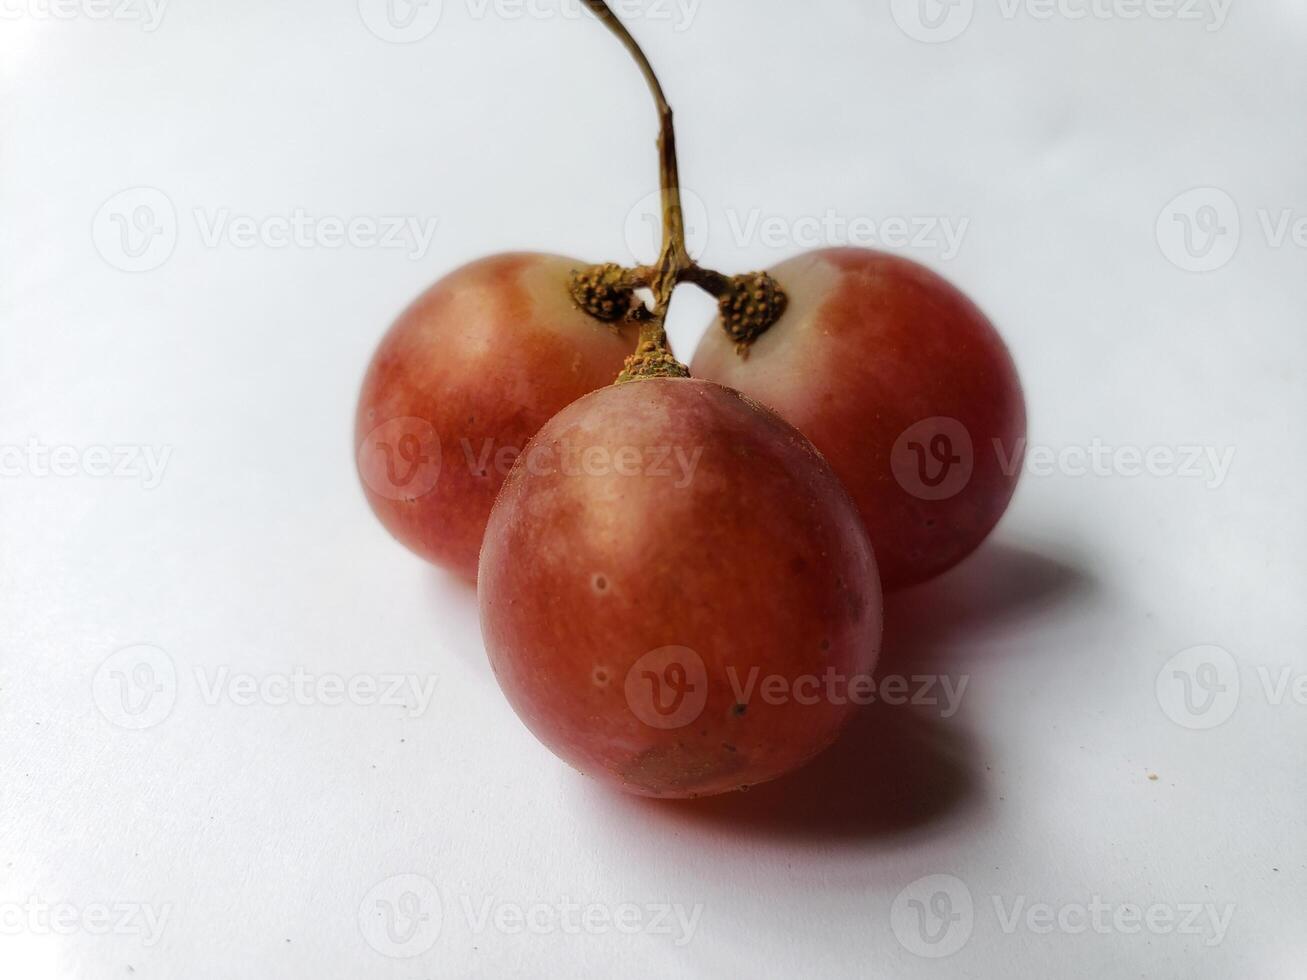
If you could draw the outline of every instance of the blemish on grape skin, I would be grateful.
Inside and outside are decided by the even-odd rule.
[[[602,666],[596,666],[592,673],[592,678],[595,686],[603,688],[608,686],[610,678],[608,670]]]
[[[742,703],[736,703],[731,707],[731,712],[734,717],[742,717],[747,711],[747,705]]]
[[[607,592],[609,587],[609,583],[607,577],[601,573],[595,573],[592,577],[591,583],[594,591],[598,594],[603,594]]]

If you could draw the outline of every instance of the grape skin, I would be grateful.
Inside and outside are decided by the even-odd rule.
[[[875,559],[852,501],[824,460],[798,431],[745,397],[710,381],[649,378],[599,390],[565,409],[539,432],[508,478],[491,516],[481,557],[479,591],[483,633],[495,676],[521,719],[544,744],[581,771],[629,792],[666,798],[708,795],[747,787],[797,768],[832,742],[858,706],[846,700],[765,697],[757,682],[744,694],[749,678],[770,677],[791,696],[806,676],[870,677],[879,649],[882,609]],[[650,684],[677,680],[672,669],[629,680],[643,658],[670,647],[704,686],[700,711],[666,729],[648,723]]]
[[[396,538],[420,556],[472,581],[486,521],[495,497],[517,454],[548,419],[580,396],[614,381],[636,340],[634,327],[606,325],[577,309],[569,292],[570,273],[586,264],[560,256],[518,253],[492,256],[460,268],[437,282],[403,313],[383,339],[366,374],[356,414],[355,451],[365,492],[375,513]]]
[[[1015,366],[1000,336],[982,312],[951,284],[918,263],[871,250],[843,248],[809,252],[768,270],[790,297],[786,313],[741,356],[717,320],[704,336],[691,364],[692,374],[736,388],[772,408],[811,439],[835,469],[857,503],[874,546],[886,590],[918,583],[942,573],[976,548],[1001,518],[1016,487],[1026,444],[1025,404]],[[965,485],[940,484],[940,500],[930,481],[947,478],[953,465],[971,467],[955,471]]]

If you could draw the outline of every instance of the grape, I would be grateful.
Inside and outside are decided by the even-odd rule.
[[[924,581],[948,569],[979,545],[1000,519],[1015,489],[1025,444],[1025,407],[1016,369],[998,333],[976,306],[948,282],[916,263],[874,251],[848,248],[812,252],[780,264],[770,272],[789,297],[784,315],[740,354],[718,320],[702,340],[691,366],[693,374],[736,388],[772,408],[809,437],[828,460],[856,501],[874,547],[886,590]]]
[[[869,682],[879,649],[882,609],[875,559],[852,500],[827,464],[800,432],[741,394],[705,380],[652,378],[600,389],[566,408],[540,430],[511,472],[490,517],[480,562],[478,590],[483,633],[495,676],[523,722],[549,748],[579,770],[627,791],[648,796],[691,797],[745,788],[796,768],[829,745],[857,708],[853,686]]]
[[[418,555],[470,579],[475,577],[478,552],[491,505],[516,456],[536,430],[568,403],[614,379],[634,345],[635,329],[605,324],[576,308],[569,289],[571,272],[584,264],[564,257],[538,254],[502,254],[474,262],[441,279],[406,310],[383,339],[368,370],[357,409],[355,439],[359,471],[372,508],[390,532]]]

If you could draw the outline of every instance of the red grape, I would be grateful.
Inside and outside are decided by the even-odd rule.
[[[858,706],[850,687],[868,683],[880,648],[881,596],[874,557],[853,501],[809,441],[784,421],[733,390],[702,380],[655,378],[600,389],[569,406],[542,428],[510,473],[491,515],[481,556],[478,587],[483,633],[497,681],[528,728],[555,753],[584,772],[635,794],[688,798],[724,792],[768,780],[797,767],[831,743]]]
[[[517,454],[545,421],[575,399],[614,380],[637,335],[633,327],[607,325],[577,309],[569,290],[571,272],[585,265],[565,257],[537,254],[504,254],[477,261],[448,275],[419,297],[400,317],[384,338],[368,370],[357,410],[355,440],[359,470],[372,508],[391,533],[418,555],[474,579],[483,532],[493,501]]]
[[[923,581],[948,569],[978,546],[1002,516],[1017,483],[1024,446],[1026,418],[1019,378],[1001,338],[981,311],[951,284],[921,265],[883,253],[851,248],[812,252],[783,263],[770,272],[789,296],[786,312],[741,355],[717,321],[701,342],[692,364],[692,373],[738,389],[772,408],[811,439],[828,460],[857,503],[872,542],[886,590]]]

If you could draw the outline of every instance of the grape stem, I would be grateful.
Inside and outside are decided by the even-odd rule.
[[[653,291],[653,310],[637,303],[628,315],[640,323],[640,334],[635,354],[629,358],[618,382],[656,376],[688,377],[688,370],[671,353],[666,334],[666,320],[675,288],[681,282],[693,283],[719,299],[727,331],[736,339],[741,351],[778,319],[786,304],[785,295],[766,272],[732,278],[699,265],[688,254],[675,137],[673,111],[654,70],[642,48],[604,0],[584,0],[591,11],[620,40],[637,63],[653,95],[661,124],[658,139],[663,235],[659,258],[654,265],[621,270],[615,288],[627,291],[642,287]],[[748,338],[743,340],[732,326],[731,317],[736,321],[749,318]],[[596,267],[586,271],[597,277],[604,267]]]

